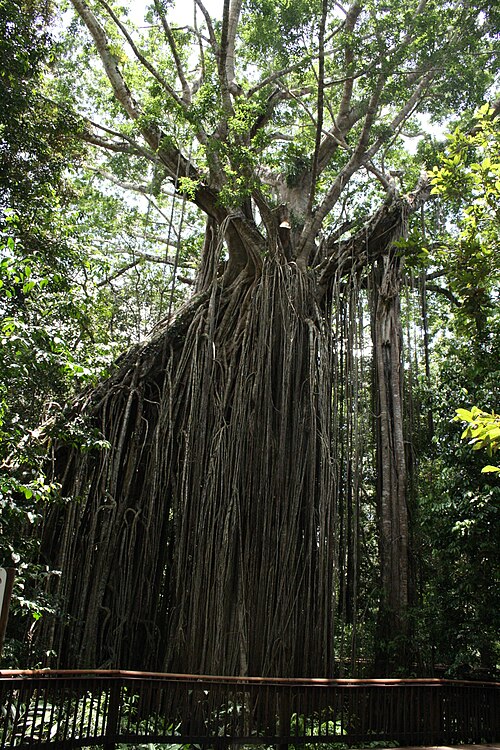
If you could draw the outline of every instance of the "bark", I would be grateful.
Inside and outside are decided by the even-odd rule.
[[[127,355],[115,375],[87,396],[85,408],[92,424],[110,441],[111,449],[82,456],[62,447],[56,455],[57,470],[64,475],[63,492],[81,499],[53,510],[46,524],[44,547],[54,564],[64,571],[58,593],[70,627],[59,623],[52,644],[60,666],[109,666],[202,673],[282,675],[332,675],[336,544],[335,474],[331,453],[331,333],[315,303],[313,283],[293,265],[283,265],[270,253],[259,275],[225,289],[215,280],[183,314],[182,330],[172,333],[179,320]]]
[[[354,625],[356,616],[358,497],[349,487],[345,494],[347,515],[339,520],[339,484],[359,482],[359,443],[353,416],[358,396],[351,370],[348,373],[348,449],[341,453],[346,421],[339,418],[339,372],[351,366],[361,269],[369,261],[380,268],[373,327],[379,404],[377,406],[379,509],[384,597],[380,620],[405,637],[408,579],[407,566],[406,468],[402,432],[399,261],[389,243],[402,233],[407,210],[418,202],[400,199],[384,206],[368,225],[325,263],[304,271],[288,256],[279,233],[263,248],[263,237],[243,214],[235,213],[218,223],[209,217],[195,296],[172,321],[159,324],[149,341],[135,347],[118,361],[114,375],[84,395],[74,405],[75,417],[86,417],[88,430],[104,436],[110,448],[84,452],[61,444],[54,453],[54,475],[62,482],[62,496],[76,499],[52,508],[43,530],[43,550],[51,567],[63,571],[56,593],[64,616],[58,623],[46,622],[44,633],[46,649],[56,651],[58,667],[110,666],[195,673],[275,675],[275,676],[334,676],[338,654],[334,651],[334,622],[339,606],[339,529],[342,520],[345,533],[342,554],[345,557],[345,603],[342,610]],[[235,253],[226,266],[220,262],[224,240],[242,248],[239,268],[235,265]],[[333,344],[344,335],[350,364]],[[343,328],[341,310],[349,311]]]
[[[242,0],[232,0],[230,4],[228,19],[227,48],[226,59],[225,63],[227,83],[230,88],[236,84],[235,63],[235,49],[236,33],[242,4]]]
[[[400,301],[399,295],[401,284],[400,259],[393,248],[377,263],[373,277],[374,285],[372,319],[374,403],[376,442],[377,488],[381,595],[377,631],[375,671],[377,675],[391,674],[407,665],[409,628],[408,614],[409,596],[409,528],[407,498],[407,486],[408,482],[403,421],[402,336]]]

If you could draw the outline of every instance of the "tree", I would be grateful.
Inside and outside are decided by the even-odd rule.
[[[432,192],[452,209],[455,229],[452,236],[446,236],[441,253],[441,262],[447,270],[451,290],[462,302],[458,314],[465,328],[473,326],[475,339],[480,341],[494,306],[493,297],[498,288],[498,275],[500,268],[497,251],[500,227],[499,199],[500,195],[500,140],[498,131],[500,99],[491,105],[487,103],[477,110],[469,126],[457,126],[448,137],[445,151],[440,155],[439,162],[432,170]]]
[[[488,325],[487,336],[481,347],[474,347],[462,324],[451,324],[448,335],[435,337],[432,373],[435,422],[435,437],[420,454],[418,532],[417,536],[421,559],[419,587],[421,591],[417,627],[419,642],[429,664],[446,665],[448,675],[465,677],[471,673],[494,676],[498,668],[499,646],[498,640],[499,608],[497,580],[500,574],[496,544],[500,527],[499,503],[500,489],[494,474],[482,473],[483,462],[464,444],[460,444],[460,433],[455,422],[450,419],[450,404],[465,402],[494,403],[497,391],[500,337],[498,315],[491,314]]]
[[[409,217],[430,195],[426,175],[401,192],[389,170],[397,163],[401,132],[417,111],[438,115],[476,105],[490,81],[491,43],[496,11],[488,6],[473,9],[461,2],[358,4],[332,10],[327,2],[225,2],[221,23],[213,20],[198,0],[193,27],[178,29],[169,23],[167,5],[155,0],[149,11],[151,29],[142,37],[127,28],[114,5],[71,0],[81,22],[86,26],[115,99],[97,125],[88,124],[84,138],[99,147],[150,161],[158,184],[169,182],[207,217],[194,296],[147,339],[120,358],[111,377],[75,401],[72,414],[84,413],[112,446],[109,450],[84,454],[60,444],[53,461],[65,495],[80,498],[52,512],[43,531],[46,554],[63,572],[58,593],[72,627],[48,628],[62,664],[114,664],[191,672],[330,676],[335,670],[334,637],[339,544],[337,535],[343,468],[338,464],[342,433],[333,386],[346,363],[339,355],[337,336],[355,340],[356,307],[367,286],[371,289],[382,601],[378,641],[398,644],[392,656],[386,649],[381,671],[408,660],[408,610],[410,599],[407,463],[402,388],[400,296],[402,251],[394,242],[405,234]],[[477,73],[477,55],[484,63]]]
[[[461,317],[473,321],[479,338],[484,338],[485,330],[494,305],[493,297],[498,290],[498,274],[500,267],[497,253],[500,225],[499,203],[500,195],[500,141],[498,129],[500,101],[493,105],[485,104],[476,112],[474,126],[466,130],[458,126],[450,136],[446,153],[442,155],[439,166],[435,166],[433,172],[433,191],[458,205],[461,210],[458,224],[459,232],[447,249],[455,256],[453,264],[455,270],[451,275],[452,287],[463,299]],[[490,457],[497,449],[499,435],[499,417],[494,412],[490,414],[473,406],[471,410],[461,408],[456,410],[455,420],[465,422],[467,426],[462,435],[462,439],[468,438],[474,450],[486,448]],[[485,466],[482,472],[497,472],[499,467]]]
[[[482,463],[467,447],[460,445],[455,421],[467,422],[462,437],[477,447],[495,448],[495,412],[498,408],[499,347],[498,286],[498,207],[495,199],[498,165],[498,116],[499,100],[482,106],[473,116],[454,123],[432,171],[433,192],[437,196],[433,208],[442,214],[444,220],[428,222],[426,236],[419,236],[420,248],[426,248],[428,258],[446,272],[439,305],[429,305],[429,325],[433,342],[427,389],[433,407],[433,429],[419,453],[417,528],[417,545],[420,549],[419,578],[420,594],[416,629],[421,651],[427,654],[427,662],[446,666],[448,675],[465,677],[471,673],[494,676],[498,667],[498,598],[496,582],[499,575],[495,541],[499,534],[498,484],[490,472],[481,472]],[[491,415],[475,407],[456,409],[456,416],[450,420],[453,405],[483,403]]]
[[[42,613],[53,611],[54,603],[46,593],[48,579],[57,573],[38,560],[39,540],[33,530],[40,525],[46,505],[55,500],[58,484],[47,479],[44,469],[47,448],[36,440],[40,423],[52,419],[51,441],[61,434],[61,406],[84,383],[102,373],[106,360],[106,343],[101,324],[96,326],[95,299],[80,282],[90,270],[84,250],[75,240],[69,174],[82,157],[78,119],[47,96],[45,80],[55,47],[50,28],[52,16],[46,3],[2,2],[0,6],[0,43],[3,65],[0,77],[0,415],[0,565],[17,568],[8,636],[4,653],[5,663],[12,667],[30,661],[37,664],[41,654],[32,653],[34,630]],[[80,443],[91,437],[75,427],[70,438]]]

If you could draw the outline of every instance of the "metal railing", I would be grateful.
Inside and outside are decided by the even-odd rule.
[[[500,738],[500,683],[453,681],[434,679],[327,680],[218,677],[114,671],[42,671],[0,671],[0,748],[57,748],[98,747],[113,750],[119,745],[144,742],[222,750],[238,745],[284,748],[289,746],[313,750],[341,750],[350,746],[374,746],[381,742],[403,746],[494,742]]]

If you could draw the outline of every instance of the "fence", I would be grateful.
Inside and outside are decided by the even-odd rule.
[[[500,683],[460,682],[436,679],[388,680],[232,678],[114,671],[0,671],[0,748],[51,748],[102,747],[113,750],[120,744],[147,742],[219,750],[245,745],[285,749],[289,746],[312,750],[341,750],[350,746],[375,746],[379,743],[406,745],[427,745],[495,742],[500,736]]]

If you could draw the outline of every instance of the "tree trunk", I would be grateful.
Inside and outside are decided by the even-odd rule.
[[[399,294],[401,285],[400,258],[393,247],[376,264],[373,276],[372,324],[373,352],[374,406],[376,439],[377,488],[381,593],[377,630],[375,670],[377,675],[389,674],[406,666],[408,662],[409,632],[408,610],[409,600],[409,541],[407,491],[407,472],[403,423],[402,332]]]
[[[313,281],[293,264],[283,264],[270,253],[259,275],[223,289],[216,280],[171,325],[127,354],[114,375],[78,403],[78,411],[90,414],[91,425],[109,440],[111,448],[82,455],[60,447],[57,458],[59,476],[64,475],[63,494],[81,498],[51,512],[46,525],[44,545],[51,562],[63,571],[59,592],[63,611],[68,613],[67,625],[59,624],[52,644],[60,666],[89,667],[98,665],[196,673],[333,676],[336,538],[335,472],[331,454],[331,331],[316,306]]]
[[[339,519],[344,525],[345,591],[343,615],[354,622],[356,612],[358,503],[350,488],[343,488],[349,514],[341,521],[337,504],[340,482],[358,482],[362,465],[354,417],[358,386],[352,379],[354,329],[361,271],[367,263],[376,264],[373,327],[382,600],[379,622],[379,644],[386,644],[385,667],[406,659],[408,592],[408,527],[402,409],[399,259],[388,243],[404,229],[406,213],[420,204],[416,196],[385,203],[362,230],[327,254],[317,267],[305,269],[293,260],[298,238],[271,232],[266,249],[262,234],[243,213],[209,219],[195,296],[173,319],[120,359],[112,376],[76,401],[67,443],[54,449],[54,473],[69,501],[51,509],[44,525],[42,548],[51,567],[63,571],[57,589],[63,618],[42,624],[46,650],[55,650],[59,667],[109,666],[196,673],[326,677],[334,675],[334,618],[338,609]],[[82,450],[71,443],[87,445],[102,435],[110,446]],[[351,379],[343,407],[339,375]],[[348,327],[342,327],[340,309],[351,303]],[[229,249],[229,263],[220,264],[223,238]],[[344,336],[350,356],[334,350]],[[389,639],[398,646],[389,659]]]

